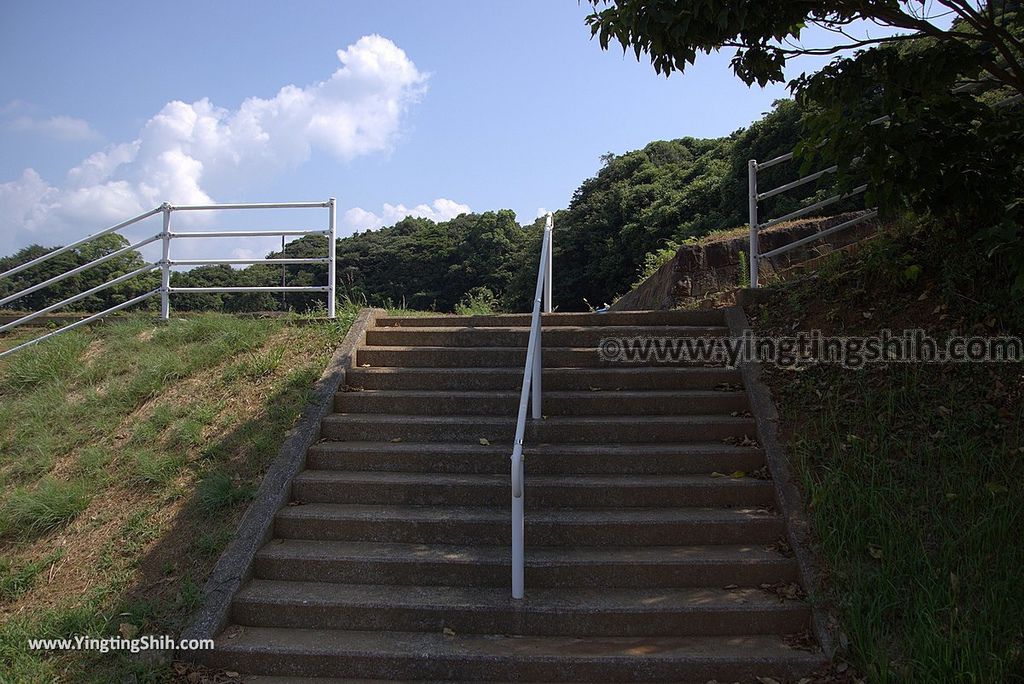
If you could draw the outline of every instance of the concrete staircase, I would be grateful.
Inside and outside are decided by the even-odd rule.
[[[594,349],[600,338],[612,335],[726,335],[721,311],[544,315],[544,420],[529,423],[526,441],[526,599],[510,599],[510,454],[528,333],[528,316],[382,318],[368,332],[334,410],[322,423],[323,440],[308,452],[306,469],[293,482],[293,502],[278,512],[274,539],[256,555],[253,578],[234,599],[231,625],[220,637],[209,662],[233,671],[279,677],[393,680],[605,681],[753,681],[760,675],[783,680],[804,675],[825,662],[820,652],[803,646],[812,615],[806,602],[792,596],[799,568],[786,551],[784,522],[775,511],[773,482],[752,477],[713,477],[711,473],[758,472],[764,464],[738,371],[697,365],[607,365]]]

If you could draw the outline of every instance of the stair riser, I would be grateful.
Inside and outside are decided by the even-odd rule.
[[[628,546],[718,544],[768,544],[786,535],[780,518],[763,518],[730,523],[698,522],[647,523],[643,524],[611,523],[587,525],[534,522],[526,521],[526,543],[543,546],[596,546],[601,545]],[[276,536],[292,539],[301,539],[466,545],[478,544],[499,545],[510,544],[510,523],[452,520],[430,521],[294,518],[278,517],[275,524]]]
[[[613,393],[592,392],[585,396],[568,398],[545,397],[543,406],[546,415],[698,415],[727,414],[747,411],[748,405],[745,393],[735,392],[709,392],[705,395],[690,397],[683,395],[670,397],[650,396],[636,396],[624,400]],[[419,397],[369,395],[358,392],[338,393],[335,402],[336,411],[348,413],[361,413],[425,415],[514,415],[518,408],[518,396],[467,397],[443,392],[429,401]]]
[[[722,484],[711,484],[707,486],[598,488],[594,487],[553,487],[527,484],[525,504],[527,508],[594,507],[598,501],[602,507],[680,507],[685,506],[708,507],[760,507],[773,504],[773,490],[770,483],[734,486],[723,480]],[[466,485],[403,485],[370,483],[338,484],[327,482],[295,482],[293,486],[293,498],[306,503],[326,503],[394,505],[509,506],[509,486]]]
[[[259,602],[236,599],[232,607],[233,623],[243,625],[261,627],[281,627],[377,631],[440,632],[446,627],[460,634],[496,634],[594,636],[710,636],[794,633],[809,627],[809,607],[800,603],[780,604],[777,608],[762,610],[736,608],[705,610],[587,612],[585,605],[576,610],[557,613],[537,613],[511,604],[501,609],[465,607],[461,608],[401,607],[382,605],[329,606],[304,603]]]
[[[525,437],[530,443],[637,443],[720,442],[727,438],[739,438],[756,435],[752,421],[717,422],[709,418],[708,422],[655,424],[639,421],[626,424],[618,423],[555,424],[543,421],[528,422]],[[514,422],[510,420],[501,422],[417,423],[381,423],[370,417],[350,416],[330,417],[324,420],[321,433],[324,438],[331,440],[390,442],[396,440],[411,442],[449,442],[478,443],[482,437],[493,444],[511,443],[514,437]]]
[[[637,453],[632,455],[608,454],[569,455],[547,452],[543,455],[526,454],[527,475],[575,475],[598,474],[642,475],[649,474],[670,475],[703,474],[714,472],[730,473],[738,470],[750,472],[764,466],[764,458],[760,450],[749,448],[737,448],[736,452],[708,454],[682,452],[670,455]],[[377,472],[427,472],[457,474],[508,474],[510,466],[510,450],[497,453],[463,454],[438,452],[396,453],[387,449],[387,445],[381,445],[380,451],[337,453],[312,447],[307,458],[307,468],[322,470]]]
[[[526,348],[483,348],[449,349],[436,347],[399,349],[364,347],[357,350],[356,362],[358,366],[368,365],[378,367],[477,368],[524,368]],[[667,367],[672,368],[705,365],[691,362],[659,361],[654,358],[633,362],[610,362],[603,359],[596,348],[571,349],[557,348],[543,350],[542,361],[544,368],[635,367]]]
[[[527,347],[529,339],[529,329],[477,329],[471,328],[437,331],[412,328],[379,328],[367,330],[366,346],[486,347]],[[728,329],[723,327],[696,327],[659,329],[648,327],[621,327],[609,330],[603,326],[584,329],[561,329],[555,328],[543,331],[542,342],[545,349],[552,347],[579,347],[596,348],[602,339],[613,338],[723,338],[728,336]]]
[[[806,660],[781,661],[757,659],[735,660],[727,657],[690,659],[682,662],[672,658],[609,658],[598,655],[588,659],[532,658],[526,654],[510,657],[499,641],[494,644],[494,653],[482,653],[473,658],[442,658],[435,654],[391,656],[373,653],[361,654],[342,653],[332,654],[281,652],[276,650],[237,653],[227,650],[212,651],[203,658],[210,666],[243,672],[285,676],[361,678],[379,680],[491,681],[562,682],[628,682],[651,681],[664,682],[753,681],[755,677],[770,676],[780,680],[796,679],[806,673]]]
[[[692,367],[683,369],[669,368],[653,368],[638,372],[618,372],[614,369],[586,368],[582,369],[545,371],[542,378],[543,387],[549,391],[589,391],[595,388],[602,390],[633,390],[712,389],[724,383],[738,385],[742,382],[737,371],[725,368]],[[498,390],[515,391],[521,388],[524,370],[520,367],[504,369],[464,371],[457,370],[427,369],[416,372],[376,372],[372,369],[354,368],[347,371],[346,381],[350,386],[369,389],[408,390]]]
[[[689,563],[638,564],[625,557],[621,562],[584,565],[569,565],[534,567],[527,564],[525,580],[527,586],[541,588],[571,587],[651,588],[722,587],[734,584],[741,587],[755,587],[765,583],[797,581],[797,568],[794,561],[780,557],[772,562],[731,563],[710,561]],[[339,559],[283,559],[257,555],[253,571],[258,578],[270,580],[389,584],[420,586],[504,587],[510,583],[510,561],[498,563],[464,563],[431,559],[413,563]]]
[[[685,311],[618,312],[601,314],[542,314],[543,328],[563,326],[599,326],[608,327],[631,326],[724,326],[724,316],[721,310],[707,310]],[[460,328],[469,326],[484,327],[518,326],[529,327],[531,320],[531,314],[499,314],[470,316],[383,317],[376,320],[376,327],[447,327]]]

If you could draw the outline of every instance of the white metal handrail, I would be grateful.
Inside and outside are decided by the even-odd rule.
[[[162,242],[162,258],[82,292],[23,316],[0,327],[0,334],[104,290],[155,270],[161,273],[160,287],[0,353],[1,357],[131,306],[156,295],[161,297],[161,319],[168,320],[170,315],[170,295],[176,293],[312,292],[327,292],[327,317],[336,318],[336,200],[330,197],[327,201],[307,202],[192,205],[174,205],[167,203],[1,273],[0,279],[10,277],[99,238],[158,214],[163,214],[163,227],[160,233],[117,250],[0,299],[0,306],[4,305],[142,247],[158,241]],[[249,264],[258,263],[278,265],[327,263],[328,267],[327,284],[323,286],[175,287],[170,286],[170,271],[173,266],[191,265],[195,266]],[[309,236],[322,234],[329,239],[326,257],[267,259],[171,259],[171,244],[174,239],[208,238]],[[176,211],[200,211],[254,209],[328,208],[329,212],[327,230],[266,230],[171,232],[171,214]]]
[[[546,215],[531,321],[511,462],[512,524],[512,599],[522,599],[524,595],[525,558],[524,527],[524,475],[523,452],[525,434],[527,406],[530,405],[532,419],[537,420],[542,419],[542,331],[541,310],[549,314],[552,310],[552,251],[553,217],[550,212]]]

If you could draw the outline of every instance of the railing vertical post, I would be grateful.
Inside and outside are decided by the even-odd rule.
[[[512,546],[512,599],[522,599],[524,595],[525,580],[524,519],[524,500],[522,491],[517,492],[513,490],[511,506]],[[523,447],[521,443],[517,443],[514,447],[514,451],[512,459],[513,468],[522,468],[521,456]],[[517,474],[521,483],[522,471]]]
[[[748,160],[748,195],[750,243],[749,248],[749,272],[750,288],[758,288],[759,253],[758,224],[758,184],[757,179],[758,167],[757,160]]]
[[[170,247],[171,237],[170,233],[171,205],[165,202],[161,208],[163,215],[163,230],[161,235],[162,245],[162,258],[160,263],[161,273],[161,285],[160,289],[161,299],[161,320],[169,320],[170,310]]]
[[[545,235],[544,238],[547,243],[547,255],[545,267],[544,310],[545,313],[552,313],[552,281],[553,259],[553,215],[549,212],[546,217]]]
[[[328,301],[327,305],[328,317],[332,319],[336,317],[336,237],[337,233],[336,224],[336,198],[329,198],[329,224],[328,247]]]

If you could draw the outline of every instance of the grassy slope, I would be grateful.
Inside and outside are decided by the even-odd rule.
[[[805,364],[800,370],[772,368],[767,370],[809,506],[828,586],[825,598],[839,615],[848,658],[874,682],[998,682],[1024,679],[1024,545],[1019,537],[1024,524],[1024,374],[1020,364],[939,365],[881,364],[861,370]],[[972,250],[941,253],[944,236],[903,228],[892,237],[877,239],[854,259],[836,258],[814,275],[772,289],[770,301],[748,311],[760,335],[818,328],[827,334],[856,335],[921,327],[940,337],[956,330],[970,334],[1021,334],[1021,309],[1006,306],[1005,285],[972,260]]]
[[[26,639],[78,635],[175,634],[199,602],[202,583],[230,536],[263,471],[307,400],[309,390],[355,316],[355,309],[347,309],[336,324],[289,325],[286,321],[247,320],[211,314],[159,326],[146,316],[129,317],[83,331],[76,331],[0,360],[0,651],[0,681],[115,681],[132,672],[145,682],[170,678],[170,665],[142,658],[81,652],[46,654],[28,652]]]

